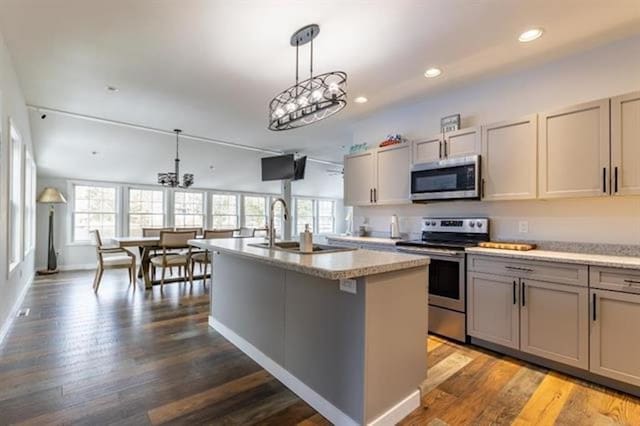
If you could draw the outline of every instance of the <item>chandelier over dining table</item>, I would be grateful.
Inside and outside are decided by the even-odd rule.
[[[180,163],[179,152],[179,136],[182,130],[178,129],[174,129],[176,136],[176,157],[174,160],[174,172],[158,173],[158,183],[164,186],[176,188],[188,188],[194,184],[194,175],[189,173],[185,173],[182,178],[182,182],[180,182],[180,172],[179,167]]]
[[[287,130],[308,125],[326,118],[338,112],[346,106],[346,88],[347,74],[342,71],[335,71],[313,76],[313,41],[320,31],[318,24],[312,24],[304,27],[295,32],[291,37],[290,44],[296,48],[296,73],[294,85],[276,95],[269,104],[269,129],[276,131]],[[299,82],[299,47],[310,42],[310,74],[308,79]]]

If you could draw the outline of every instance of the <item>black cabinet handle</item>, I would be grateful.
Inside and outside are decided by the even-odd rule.
[[[439,141],[439,158],[443,158],[443,153],[442,148],[443,142],[441,141]]]
[[[526,304],[526,285],[524,281],[522,281],[522,306],[524,307]]]
[[[513,282],[513,304],[516,305],[517,303],[517,299],[516,301],[517,295],[516,297],[517,289],[517,284],[515,279]]]
[[[370,203],[373,203],[373,189],[370,189]]]
[[[597,295],[594,293],[592,297],[593,297],[593,310],[592,308],[593,319],[594,323],[597,319],[596,306]]]
[[[445,139],[444,144],[444,156],[447,157],[448,157],[447,141]]]
[[[606,187],[606,167],[603,168],[602,183],[603,189],[603,193],[605,193],[607,192]]]
[[[618,193],[618,168],[617,165],[614,169],[614,193]]]
[[[374,187],[373,192],[374,202],[377,203],[377,189],[375,188]]]
[[[485,196],[485,180],[486,179],[482,178],[481,183],[481,198],[484,198]]]

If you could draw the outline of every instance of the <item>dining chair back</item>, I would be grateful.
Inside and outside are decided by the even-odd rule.
[[[203,228],[201,227],[176,227],[175,230],[178,231],[196,231],[197,235],[199,236],[203,234]]]
[[[190,272],[192,249],[188,241],[196,238],[197,234],[197,230],[183,231],[160,231],[159,244],[162,250],[162,254],[151,259],[151,263],[154,268],[161,267],[161,292],[163,288],[165,277],[165,272],[167,268],[178,267],[179,271],[183,269],[188,276],[191,286],[193,283],[193,276]],[[174,249],[181,249],[184,248],[188,249],[183,253],[171,253],[170,251]]]
[[[161,231],[160,234],[159,246],[165,249],[184,248],[189,247],[188,241],[197,237],[197,230],[181,230],[179,231]]]
[[[172,228],[167,227],[163,228],[142,228],[142,231],[143,237],[159,237],[161,232],[164,231],[171,231],[174,229]]]
[[[232,238],[233,236],[234,231],[232,230],[205,230],[204,233],[204,239],[228,238]]]
[[[238,233],[239,236],[242,237],[254,237],[255,235],[255,228],[241,227]]]

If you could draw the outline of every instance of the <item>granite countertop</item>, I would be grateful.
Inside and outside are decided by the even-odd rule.
[[[335,240],[349,242],[359,243],[363,244],[386,245],[390,245],[395,246],[396,242],[400,240],[395,239],[380,237],[364,237],[354,236],[332,235],[326,236],[327,240]]]
[[[250,244],[261,243],[266,241],[262,238],[230,238],[225,239],[193,240],[189,241],[190,245],[205,249],[254,259],[258,261],[291,270],[332,280],[358,277],[424,266],[430,263],[429,257],[389,252],[383,252],[359,249],[331,253],[303,254],[293,253],[285,251],[251,246]]]
[[[584,264],[594,266],[610,267],[640,270],[640,257],[630,256],[621,256],[570,252],[543,250],[536,249],[528,251],[523,251],[496,249],[475,247],[465,249],[467,253],[472,254],[487,255],[515,259],[530,260],[549,261],[565,263]]]

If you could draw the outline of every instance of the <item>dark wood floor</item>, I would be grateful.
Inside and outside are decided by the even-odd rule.
[[[65,273],[35,281],[22,306],[31,309],[30,316],[16,320],[0,351],[0,424],[133,424],[214,424],[327,425],[326,420],[207,325],[208,295],[201,283],[167,285],[162,295],[159,290],[131,292],[124,271],[107,271],[98,296],[91,291],[92,274],[87,272]],[[459,345],[437,338],[430,338],[427,343],[430,366],[424,405],[402,422],[407,425],[530,424],[596,425],[613,424],[640,425],[640,400],[476,348]]]

